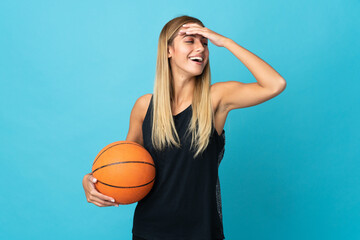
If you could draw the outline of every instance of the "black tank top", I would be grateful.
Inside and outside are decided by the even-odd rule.
[[[192,105],[177,115],[173,116],[177,132],[180,138],[181,148],[170,147],[160,152],[155,150],[151,142],[152,122],[152,97],[142,126],[144,146],[151,155],[154,161],[156,169],[156,178],[152,189],[143,199],[138,202],[134,212],[133,227],[132,231],[133,235],[144,238],[147,240],[205,240],[224,239],[222,215],[222,209],[220,188],[220,184],[218,176],[218,168],[223,156],[225,149],[225,129],[220,136],[213,126],[208,146],[201,156],[194,158],[194,151],[190,151],[191,135],[185,140],[185,132],[191,119],[192,113]]]

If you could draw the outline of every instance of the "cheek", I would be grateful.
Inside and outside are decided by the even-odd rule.
[[[181,65],[188,64],[188,60],[191,60],[188,57],[190,53],[191,52],[183,51],[178,51],[176,55],[173,60],[174,60],[174,61],[177,65]]]
[[[185,55],[186,56],[190,54],[191,52],[191,51],[190,47],[186,46],[182,47],[180,50],[179,48],[179,53],[180,51],[181,55]]]
[[[181,49],[183,50],[179,51],[177,57],[179,61],[187,61],[191,53],[192,52],[186,49]]]

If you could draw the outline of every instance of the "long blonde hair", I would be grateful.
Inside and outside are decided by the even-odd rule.
[[[154,148],[158,150],[162,150],[167,146],[172,147],[171,144],[178,148],[181,146],[179,137],[176,130],[171,108],[171,103],[174,98],[173,80],[170,68],[170,63],[168,57],[168,46],[173,46],[173,41],[182,25],[189,22],[197,23],[204,27],[203,23],[199,20],[193,17],[185,15],[175,18],[168,22],[163,28],[159,36],[157,58],[156,71],[154,87],[153,101],[152,141]],[[196,76],[193,95],[192,108],[193,111],[191,120],[187,130],[187,134],[191,131],[191,149],[196,149],[194,159],[205,150],[208,145],[214,119],[210,94],[211,79],[209,61],[208,61],[201,75]]]

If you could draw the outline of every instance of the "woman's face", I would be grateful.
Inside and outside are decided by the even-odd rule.
[[[199,34],[193,35],[188,35],[184,32],[179,34],[175,37],[173,42],[173,46],[169,46],[168,58],[170,59],[170,62],[173,73],[177,73],[185,75],[190,77],[195,76],[201,75],[209,57],[208,43],[208,39]],[[189,58],[199,55],[202,59],[202,62],[197,62]],[[182,27],[178,30],[186,30],[186,28]]]

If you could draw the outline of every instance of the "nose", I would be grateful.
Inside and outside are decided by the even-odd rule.
[[[205,49],[202,42],[200,41],[194,41],[196,42],[195,47],[197,51],[203,51]]]

